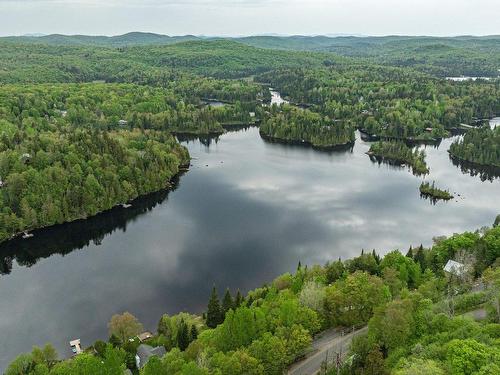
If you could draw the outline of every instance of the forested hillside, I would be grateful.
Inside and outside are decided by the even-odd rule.
[[[500,226],[473,232],[457,234],[449,238],[437,238],[431,248],[410,248],[406,256],[395,250],[382,257],[373,251],[345,261],[338,260],[310,267],[299,265],[295,273],[283,274],[270,283],[250,292],[244,297],[238,292],[235,297],[227,290],[221,302],[214,286],[204,317],[184,313],[159,317],[157,333],[144,342],[153,346],[162,346],[169,352],[160,358],[153,356],[139,372],[143,375],[172,374],[232,374],[281,375],[291,363],[307,354],[314,335],[322,330],[334,327],[340,329],[368,326],[367,333],[356,336],[347,355],[337,368],[335,363],[323,367],[323,374],[463,374],[472,375],[495,374],[500,370],[500,318],[497,307],[500,290]],[[60,361],[50,345],[19,356],[10,365],[5,374],[77,374],[92,373],[121,375],[126,367],[136,371],[134,357],[140,342],[137,336],[144,327],[129,313],[113,316],[109,324],[110,342],[97,341],[82,354],[70,360]],[[445,273],[442,268],[450,258],[464,263],[465,271],[459,274]],[[486,318],[477,322],[463,313],[479,309],[486,311]]]
[[[235,38],[205,37],[197,37],[192,35],[178,36],[170,36],[151,33],[132,32],[123,35],[111,36],[61,35],[57,34],[34,37],[28,36],[0,38],[0,41],[16,43],[68,46],[90,46],[113,47],[146,46],[163,46],[186,41],[203,41],[224,40],[235,41],[254,47],[278,50],[324,52],[331,52],[337,55],[352,57],[370,62],[394,66],[409,67],[441,77],[462,75],[496,77],[500,64],[500,36],[475,37],[471,36],[445,37],[387,36],[380,37],[362,36],[255,36]]]

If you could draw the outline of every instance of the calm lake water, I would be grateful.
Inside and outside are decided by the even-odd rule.
[[[49,341],[55,344],[61,355],[69,355],[68,341],[79,337],[85,347],[97,339],[107,339],[107,323],[113,314],[129,310],[144,323],[146,329],[154,330],[161,314],[183,311],[200,312],[204,310],[213,282],[222,290],[228,287],[245,291],[259,286],[281,273],[294,270],[298,262],[313,264],[358,255],[362,249],[377,249],[381,254],[399,247],[405,252],[410,245],[430,245],[433,236],[447,235],[492,224],[500,209],[500,179],[485,180],[451,164],[446,151],[451,140],[444,140],[438,148],[427,146],[430,180],[435,180],[438,186],[460,194],[455,200],[433,204],[419,196],[418,188],[422,179],[414,176],[407,169],[373,163],[365,153],[370,145],[358,138],[352,151],[333,153],[318,152],[308,148],[267,143],[261,139],[257,127],[224,134],[216,141],[192,141],[185,143],[194,159],[190,170],[181,177],[175,191],[155,194],[135,202],[130,209],[117,209],[84,222],[75,223],[36,233],[34,238],[9,243],[0,247],[0,369],[18,354]]]

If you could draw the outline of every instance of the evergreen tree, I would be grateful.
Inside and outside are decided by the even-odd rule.
[[[224,295],[222,303],[222,309],[224,316],[230,308],[231,309],[234,308],[234,302],[229,290],[230,289],[226,289],[225,295]]]
[[[191,343],[192,342],[196,340],[198,336],[198,330],[195,324],[194,323],[191,327],[189,338]]]
[[[421,245],[418,249],[415,255],[414,260],[420,265],[422,272],[427,268],[423,246]]]
[[[239,289],[238,288],[237,293],[234,302],[234,307],[235,309],[239,307],[242,303],[243,302],[243,298]]]
[[[413,251],[412,246],[410,246],[408,252],[407,251],[406,257],[414,259],[413,258]]]
[[[177,339],[177,345],[181,351],[184,351],[188,346],[190,342],[190,338],[188,330],[188,327],[183,318],[181,321],[178,328]]]
[[[215,289],[215,285],[212,290],[211,296],[208,305],[206,323],[209,328],[214,328],[221,323],[222,323],[224,318],[216,288]]]

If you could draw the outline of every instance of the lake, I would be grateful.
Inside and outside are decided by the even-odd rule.
[[[431,173],[427,179],[436,181],[436,186],[461,194],[451,201],[434,204],[420,197],[418,189],[422,179],[414,176],[405,168],[373,163],[365,153],[370,145],[358,138],[352,151],[327,153],[301,147],[267,143],[259,135],[258,128],[252,127],[223,135],[218,138],[184,142],[193,158],[191,169],[180,177],[174,191],[157,193],[138,200],[128,209],[118,208],[91,219],[36,232],[34,238],[10,242],[0,247],[0,365],[2,369],[18,354],[50,340],[64,357],[70,354],[68,342],[79,337],[85,347],[107,336],[107,323],[113,314],[129,310],[150,330],[155,330],[161,314],[188,311],[199,313],[204,310],[213,284],[218,286],[221,294],[226,287],[247,291],[268,282],[281,273],[294,270],[299,262],[311,264],[355,256],[363,249],[376,249],[382,254],[396,248],[406,251],[410,245],[431,245],[433,236],[447,235],[491,225],[499,212],[499,179],[494,177],[483,182],[480,177],[452,164],[446,151],[453,139],[444,139],[439,147],[426,146]]]

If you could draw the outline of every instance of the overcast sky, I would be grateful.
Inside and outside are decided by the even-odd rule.
[[[0,0],[0,35],[19,35],[29,33],[45,33],[115,35],[133,31],[146,31],[172,35],[194,34],[199,35],[249,35],[274,33],[285,34],[352,34],[375,35],[400,34],[411,35],[483,35],[500,34],[500,0]]]

